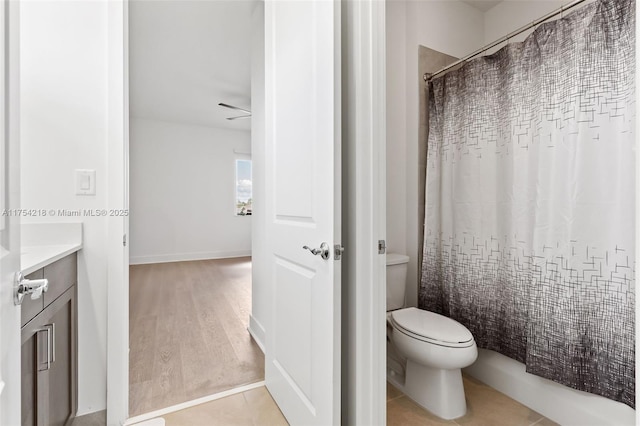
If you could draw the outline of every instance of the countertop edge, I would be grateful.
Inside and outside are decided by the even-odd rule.
[[[68,245],[54,246],[60,250],[55,250],[55,254],[46,256],[42,258],[37,260],[35,263],[29,264],[25,267],[21,261],[21,272],[25,276],[34,272],[54,262],[63,258],[68,255],[78,251],[83,248],[81,242],[76,244],[70,244]],[[52,249],[52,246],[43,246],[48,248]]]

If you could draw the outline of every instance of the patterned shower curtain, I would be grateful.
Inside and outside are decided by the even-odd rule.
[[[635,406],[634,278],[635,202],[634,126],[635,92],[635,3],[631,0],[598,0],[560,19],[540,25],[524,42],[510,44],[493,55],[472,60],[459,69],[434,80],[430,88],[424,255],[419,301],[421,308],[448,315],[469,327],[479,347],[495,350],[526,364],[526,371],[572,387]]]

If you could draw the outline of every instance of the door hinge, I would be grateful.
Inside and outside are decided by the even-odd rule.
[[[386,244],[385,240],[378,240],[378,254],[385,254],[386,252]]]
[[[126,247],[127,243],[127,235],[125,234],[123,234],[123,246]]]
[[[336,245],[334,245],[334,259],[336,260],[340,260],[343,252],[344,252],[344,248],[342,245],[338,244]]]

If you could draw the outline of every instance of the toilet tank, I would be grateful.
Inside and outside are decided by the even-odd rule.
[[[405,255],[393,253],[386,253],[386,284],[387,306],[387,311],[404,308],[406,283],[407,268],[409,257]]]

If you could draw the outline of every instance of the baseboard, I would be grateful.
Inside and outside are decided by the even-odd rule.
[[[187,261],[219,259],[251,256],[251,250],[238,250],[236,251],[224,251],[206,252],[184,253],[143,256],[130,256],[129,264],[131,265],[148,264]]]
[[[250,321],[248,329],[249,332],[263,353],[265,352],[264,342],[265,336],[265,330],[261,323],[256,320],[251,314],[250,316]]]
[[[598,426],[612,426],[635,425],[635,410],[628,406],[596,395],[572,389],[546,379],[526,373],[524,364],[493,351],[480,349],[478,359],[474,364],[463,371],[468,374],[492,387],[552,420],[563,425]]]

